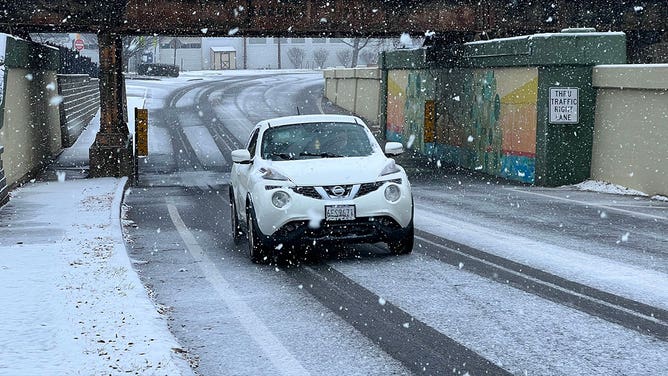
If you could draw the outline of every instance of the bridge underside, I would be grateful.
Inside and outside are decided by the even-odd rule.
[[[62,32],[97,33],[100,46],[101,128],[90,151],[91,175],[127,175],[130,170],[131,144],[123,114],[123,81],[120,37],[124,35],[238,36],[315,37],[395,37],[403,33],[422,35],[427,31],[435,31],[443,44],[459,43],[477,38],[489,38],[557,31],[569,27],[594,27],[601,31],[626,31],[631,48],[644,43],[668,42],[666,27],[668,4],[667,0],[645,0],[640,7],[637,1],[624,0],[616,2],[605,0],[592,0],[588,2],[574,2],[569,0],[246,0],[28,0],[24,1],[4,1],[0,3],[0,32],[26,37],[30,32]]]
[[[403,32],[420,33],[430,30],[442,33],[462,33],[521,34],[540,31],[556,31],[568,27],[595,27],[600,30],[628,31],[636,30],[665,32],[668,3],[664,0],[645,0],[640,7],[637,1],[592,0],[587,2],[576,2],[569,0],[279,0],[111,0],[104,1],[75,0],[4,1],[0,6],[0,28],[17,31],[45,32],[68,31],[96,33],[107,28],[121,34],[147,34],[226,36],[233,34],[239,36],[374,36],[395,36]]]

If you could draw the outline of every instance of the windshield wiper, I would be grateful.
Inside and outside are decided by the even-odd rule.
[[[323,158],[340,158],[345,156],[337,154],[329,153],[316,153],[306,152],[302,152],[298,155],[301,156],[315,156]]]
[[[275,152],[270,154],[273,156],[280,157],[281,159],[286,160],[293,160],[295,159],[293,154],[283,153],[277,153]]]

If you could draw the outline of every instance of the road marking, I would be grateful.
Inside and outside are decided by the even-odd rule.
[[[319,99],[321,100],[316,100],[316,103],[317,107],[321,114],[325,114],[325,113],[322,107],[322,98]]]
[[[522,190],[511,188],[505,188],[503,189],[514,191],[514,192],[530,194],[554,199],[569,202],[576,203],[581,205],[614,211],[622,212],[633,216],[651,218],[651,219],[668,220],[668,217],[637,212],[632,211],[609,206],[592,203],[566,198],[539,193]]]
[[[273,335],[264,323],[234,290],[218,270],[215,265],[205,253],[181,218],[175,205],[175,199],[166,197],[167,206],[171,219],[184,242],[186,247],[205,276],[246,331],[271,361],[277,371],[284,375],[309,375],[309,373],[301,364],[283,345],[277,337]]]

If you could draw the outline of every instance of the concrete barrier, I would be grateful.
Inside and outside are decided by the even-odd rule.
[[[651,195],[658,194],[668,196],[668,65],[604,65],[595,67],[593,73],[593,85],[597,90],[594,134],[592,154],[591,178],[617,184],[644,192]]]
[[[338,106],[358,115],[370,123],[371,127],[379,124],[380,102],[381,77],[379,68],[340,68],[338,69],[328,69],[323,71],[323,75],[325,79],[325,95],[330,101]]]

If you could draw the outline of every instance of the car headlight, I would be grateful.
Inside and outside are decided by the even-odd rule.
[[[263,167],[259,171],[264,179],[271,180],[275,180],[286,181],[290,179],[281,173],[271,168],[267,168]]]
[[[290,203],[290,196],[285,192],[280,190],[275,192],[272,195],[272,203],[276,208],[281,209]]]
[[[386,199],[391,202],[395,202],[399,200],[401,196],[401,190],[399,186],[393,184],[389,184],[385,189],[385,190],[384,194]]]
[[[399,172],[401,171],[393,159],[390,159],[390,160],[380,173],[380,176],[383,176]]]

